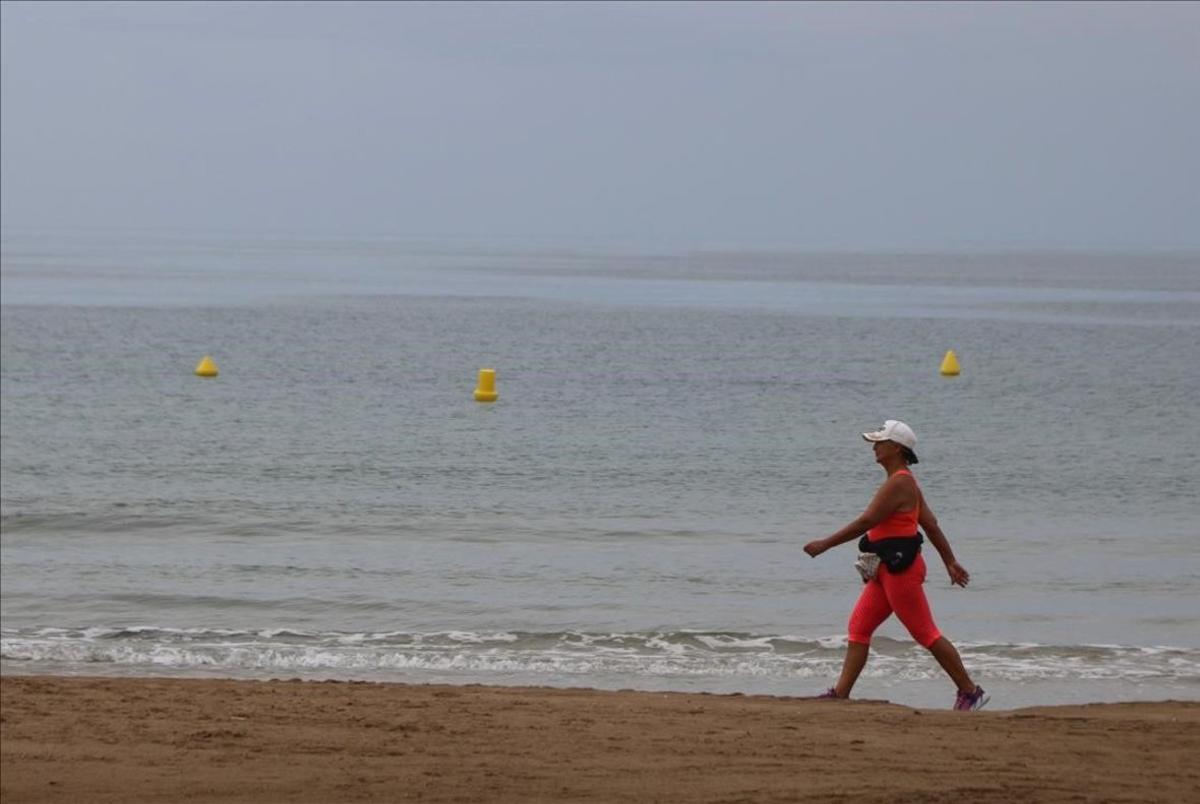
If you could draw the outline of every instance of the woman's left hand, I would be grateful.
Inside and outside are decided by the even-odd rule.
[[[951,561],[947,566],[947,568],[952,584],[960,586],[965,588],[968,584],[970,579],[970,575],[964,567],[956,561]]]
[[[811,557],[816,557],[828,549],[827,541],[822,539],[812,541],[805,545],[804,550]]]

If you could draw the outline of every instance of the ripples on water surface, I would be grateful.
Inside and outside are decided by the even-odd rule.
[[[919,477],[973,581],[970,591],[951,590],[932,552],[929,590],[939,622],[983,680],[1015,704],[1103,698],[1198,697],[1197,452],[1187,437],[1200,387],[1200,271],[1194,258],[515,255],[424,251],[386,243],[44,238],[5,235],[3,260],[2,573],[4,671],[287,675],[558,684],[804,694],[823,688],[840,663],[844,622],[857,591],[850,546],[811,562],[799,546],[840,526],[863,507],[880,477],[857,433],[891,416],[907,419],[921,436]],[[861,693],[941,706],[946,687],[930,659],[888,623]],[[497,367],[501,402],[483,407],[470,400],[477,368]],[[965,373],[946,380],[936,370],[945,349],[957,350]],[[214,382],[193,377],[190,369],[210,352],[222,370]]]

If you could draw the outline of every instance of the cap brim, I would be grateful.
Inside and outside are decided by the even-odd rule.
[[[877,442],[889,440],[881,431],[876,431],[874,432],[865,432],[861,434],[862,438],[866,441],[871,442]]]

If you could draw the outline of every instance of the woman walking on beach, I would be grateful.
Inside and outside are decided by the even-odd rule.
[[[926,565],[919,551],[922,540],[918,527],[923,529],[943,560],[953,584],[966,587],[970,574],[959,564],[931,508],[927,504],[909,466],[919,462],[914,450],[917,436],[904,422],[889,419],[880,430],[861,434],[873,447],[876,460],[888,475],[863,513],[831,536],[808,543],[803,550],[814,558],[827,550],[861,537],[859,568],[866,584],[850,617],[847,650],[839,682],[821,697],[847,698],[866,663],[872,634],[894,611],[915,640],[928,649],[957,686],[959,692],[953,709],[967,711],[981,708],[987,701],[984,690],[971,680],[954,645],[941,634],[934,622],[922,585],[926,576]]]

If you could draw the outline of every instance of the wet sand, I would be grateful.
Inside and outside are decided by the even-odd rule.
[[[832,801],[905,802],[1200,801],[1200,702],[1100,704],[975,713],[922,710],[880,702],[837,702],[754,696],[332,682],[11,677],[0,678],[0,799],[4,802],[344,802],[371,801],[474,802],[753,802]]]

